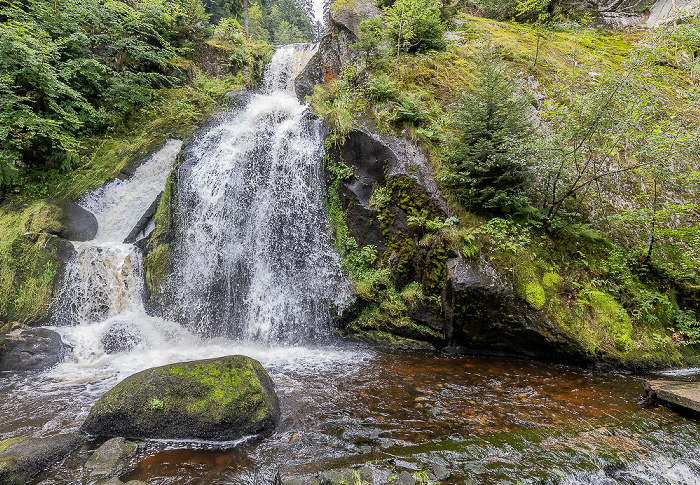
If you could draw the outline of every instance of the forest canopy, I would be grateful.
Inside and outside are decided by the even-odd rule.
[[[221,19],[242,18],[242,1],[155,0],[22,0],[0,3],[0,192],[21,182],[21,173],[32,169],[69,171],[79,159],[81,139],[113,129],[136,109],[147,106],[153,101],[159,89],[178,86],[185,81],[182,59],[192,60]],[[303,9],[290,0],[268,1],[250,4],[251,36],[255,41],[269,43],[307,42],[313,40],[313,28]]]

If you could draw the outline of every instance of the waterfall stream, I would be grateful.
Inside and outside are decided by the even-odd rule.
[[[179,211],[179,232],[175,239],[175,272],[168,285],[169,295],[164,315],[206,336],[222,336],[266,343],[304,344],[320,340],[329,334],[330,307],[342,305],[347,296],[338,256],[332,248],[324,204],[321,124],[293,95],[294,75],[314,51],[292,45],[278,48],[267,71],[264,93],[254,95],[242,111],[224,117],[186,149],[183,163],[178,169],[177,207],[187,209]]]

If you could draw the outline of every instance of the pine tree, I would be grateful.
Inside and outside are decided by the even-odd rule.
[[[526,115],[527,100],[517,95],[513,85],[507,78],[499,61],[488,51],[479,59],[476,83],[462,94],[455,112],[459,137],[450,145],[447,162],[448,172],[444,179],[446,184],[469,210],[494,214],[510,214],[520,211],[528,205],[525,189],[530,175],[523,159],[524,152],[523,147],[532,134],[532,127]]]

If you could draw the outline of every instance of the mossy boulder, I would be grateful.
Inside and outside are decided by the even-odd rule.
[[[107,441],[94,452],[84,466],[85,471],[89,476],[90,480],[101,479],[106,479],[119,476],[126,471],[129,460],[138,452],[139,446],[137,443],[128,441],[120,436]]]
[[[275,393],[272,381],[259,362],[244,356],[231,356],[219,358],[174,364],[145,370],[127,378],[105,394],[93,407],[81,430],[93,436],[120,436],[134,438],[192,439],[219,441],[230,441],[249,435],[270,433],[278,423],[280,412],[278,399]]]
[[[78,447],[83,441],[81,436],[73,434],[43,438],[33,438],[17,437],[0,441],[0,485],[23,485],[30,479],[54,463],[61,460]]]

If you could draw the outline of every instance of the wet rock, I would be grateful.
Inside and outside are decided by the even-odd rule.
[[[11,438],[0,442],[0,485],[10,485],[23,484],[43,470],[47,468],[52,464],[61,460],[78,447],[84,441],[81,436],[74,434],[69,434],[46,438]]]
[[[156,213],[162,195],[162,191],[150,205],[141,217],[124,241],[124,243],[131,244],[136,243],[137,241],[147,237],[153,229],[154,227],[153,219]]]
[[[98,436],[120,436],[134,438],[194,439],[229,441],[248,435],[271,433],[280,418],[279,403],[270,378],[259,362],[244,356],[230,356],[221,358],[173,364],[146,370],[129,377],[110,390],[94,405],[81,429],[88,434]]]
[[[456,346],[513,353],[530,357],[549,358],[558,358],[572,360],[584,359],[585,351],[572,335],[556,323],[548,313],[531,309],[526,302],[516,296],[512,287],[505,278],[486,262],[467,260],[459,256],[448,260],[447,265],[447,280],[443,296],[443,300],[448,338]]]
[[[129,322],[116,322],[110,325],[101,338],[100,342],[103,349],[108,354],[123,352],[128,352],[134,349],[143,339],[141,332],[135,325]]]
[[[350,484],[361,483],[375,483],[373,479],[372,472],[370,468],[366,466],[359,468],[346,468],[335,470],[324,471],[319,474],[319,479],[322,484],[337,484],[346,483]]]
[[[394,483],[398,485],[414,485],[417,483],[412,473],[404,470],[399,473],[397,479]]]
[[[669,403],[679,407],[696,413],[700,413],[700,383],[692,382],[655,380],[644,382],[644,388],[647,395],[647,402],[658,401]]]
[[[11,371],[15,372],[44,370],[62,361],[69,348],[62,341],[60,336],[57,332],[44,328],[33,328],[23,325],[15,325],[14,329],[0,339],[0,371]]]
[[[55,201],[58,210],[57,215],[57,219],[61,227],[53,233],[58,236],[71,241],[88,241],[93,239],[97,233],[98,227],[98,223],[94,214],[71,201]]]
[[[127,466],[128,462],[137,452],[139,447],[137,443],[130,442],[120,436],[109,440],[97,449],[83,467],[91,479],[102,479],[116,477],[127,471]]]

